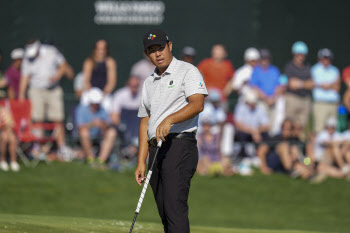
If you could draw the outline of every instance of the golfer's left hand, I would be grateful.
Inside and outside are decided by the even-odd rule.
[[[169,133],[172,125],[170,120],[169,118],[165,118],[159,125],[157,128],[156,133],[157,142],[159,142],[159,140],[165,141],[165,138]]]

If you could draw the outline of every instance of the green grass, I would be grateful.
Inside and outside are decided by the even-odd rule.
[[[0,214],[0,232],[5,233],[22,232],[49,233],[60,233],[64,232],[75,233],[91,232],[108,233],[124,233],[129,232],[130,226],[130,221],[105,220],[84,218],[70,217],[44,216],[12,215]],[[193,226],[191,230],[192,233],[318,233],[320,232],[279,230],[263,230],[239,229],[204,227]],[[158,224],[152,223],[137,222],[133,231],[135,233],[161,233],[162,226]]]
[[[349,232],[350,226],[349,218],[350,214],[350,183],[343,180],[330,179],[319,185],[311,185],[307,181],[293,180],[285,176],[280,175],[264,176],[259,173],[252,177],[244,177],[236,176],[228,178],[222,177],[216,178],[194,176],[189,200],[190,206],[190,219],[192,232],[230,232],[234,233],[239,232],[245,233],[252,232],[335,232],[344,233]],[[132,172],[121,173],[94,170],[85,165],[56,163],[49,165],[41,164],[35,169],[22,168],[20,173],[8,173],[0,172],[0,232],[73,232],[126,232],[132,220],[141,189],[135,182]],[[139,233],[152,232],[162,232],[160,222],[151,190],[149,188],[136,224]]]

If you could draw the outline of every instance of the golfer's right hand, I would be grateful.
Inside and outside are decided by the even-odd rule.
[[[137,183],[141,186],[142,184],[145,180],[145,172],[146,164],[141,164],[139,163],[136,169],[135,174],[135,179]]]

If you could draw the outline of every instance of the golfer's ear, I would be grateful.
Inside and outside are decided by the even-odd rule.
[[[168,45],[171,52],[172,50],[172,42],[170,41],[169,40]]]
[[[146,50],[145,48],[144,53],[148,58],[149,56],[149,55],[147,51],[147,48]]]

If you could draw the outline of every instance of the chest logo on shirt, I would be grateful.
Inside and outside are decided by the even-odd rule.
[[[168,89],[173,88],[175,87],[174,82],[172,79],[169,83]]]

